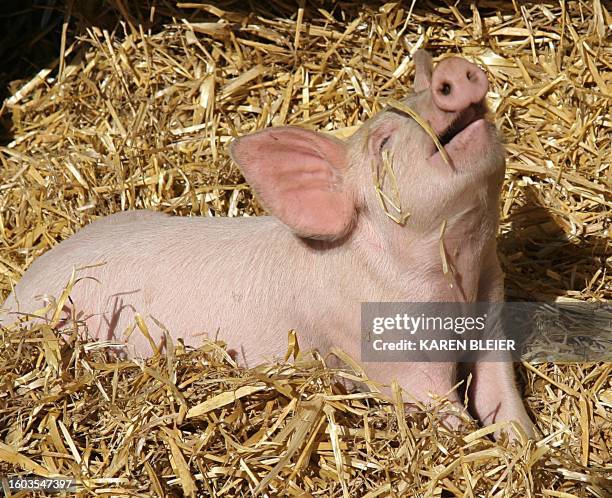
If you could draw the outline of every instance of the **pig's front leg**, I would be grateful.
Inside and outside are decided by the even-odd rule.
[[[506,421],[517,421],[531,439],[535,436],[534,426],[526,411],[521,395],[516,385],[513,364],[510,356],[508,353],[508,362],[475,362],[472,367],[472,380],[469,390],[470,410],[485,425]],[[482,272],[479,285],[478,302],[502,302],[504,297],[504,277],[496,255],[494,251]]]
[[[443,363],[433,362],[397,362],[374,363],[364,362],[365,371],[370,380],[379,385],[383,394],[393,398],[391,386],[394,380],[399,384],[406,414],[418,412],[423,409],[430,410],[439,403],[440,399],[446,399],[452,406],[445,406],[440,412],[440,419],[449,430],[458,430],[463,424],[464,419],[472,418],[465,408],[457,390],[457,364],[448,362]]]

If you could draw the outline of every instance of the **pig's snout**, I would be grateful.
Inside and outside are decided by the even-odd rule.
[[[432,76],[431,89],[434,102],[442,111],[458,112],[482,101],[485,97],[488,90],[488,82],[486,74],[477,66],[462,58],[449,58],[439,63]]]

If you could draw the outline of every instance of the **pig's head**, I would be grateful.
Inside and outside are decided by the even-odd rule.
[[[324,134],[293,127],[270,128],[238,139],[232,143],[231,154],[266,208],[300,236],[321,239],[338,239],[348,234],[360,218],[388,224],[393,222],[384,214],[374,187],[373,173],[386,157],[392,161],[400,197],[395,199],[410,214],[405,224],[407,229],[420,232],[429,230],[438,231],[443,220],[450,220],[476,208],[495,213],[504,170],[503,150],[493,124],[486,119],[487,109],[485,99],[488,88],[487,77],[481,69],[461,58],[449,58],[442,61],[433,70],[431,56],[420,50],[415,56],[416,69],[413,94],[402,101],[429,122],[450,157],[450,165],[445,162],[429,134],[411,117],[395,109],[385,109],[369,120],[346,143]]]

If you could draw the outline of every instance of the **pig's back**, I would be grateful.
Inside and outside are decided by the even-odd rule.
[[[112,266],[119,264],[127,258],[133,256],[134,251],[143,241],[141,234],[146,233],[146,238],[150,239],[153,223],[164,225],[167,217],[163,214],[143,210],[117,213],[99,219],[82,228],[73,235],[35,259],[16,286],[14,291],[6,301],[3,307],[13,310],[18,306],[21,312],[32,312],[41,306],[34,303],[35,296],[46,295],[58,297],[70,278],[73,267],[79,268],[106,262],[106,266],[110,257]],[[80,276],[83,272],[79,271],[76,276]],[[93,269],[85,272],[92,273]]]

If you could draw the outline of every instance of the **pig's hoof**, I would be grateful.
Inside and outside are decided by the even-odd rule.
[[[529,422],[522,421],[518,422],[513,420],[509,422],[499,422],[504,426],[494,432],[493,431],[493,436],[496,441],[501,441],[505,436],[509,442],[518,442],[525,445],[530,440],[536,440],[536,432],[534,424],[529,419]]]

